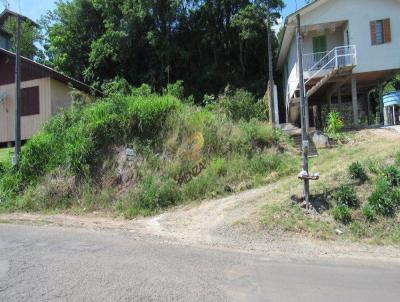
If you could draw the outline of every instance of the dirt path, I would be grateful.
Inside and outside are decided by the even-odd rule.
[[[181,206],[154,217],[140,218],[130,221],[117,217],[108,216],[103,213],[94,213],[86,216],[27,214],[0,214],[0,222],[38,223],[43,224],[100,229],[116,229],[161,237],[172,242],[193,245],[203,245],[260,252],[271,255],[286,255],[290,257],[338,257],[387,259],[400,261],[400,252],[399,248],[370,246],[340,241],[320,241],[298,236],[289,235],[284,233],[266,231],[258,220],[260,210],[265,204],[285,198],[289,199],[290,194],[297,193],[301,190],[301,184],[293,181],[293,176],[280,180],[276,183],[230,196]],[[400,142],[400,134],[392,130],[377,129],[358,132],[355,144],[363,145],[372,153],[383,146],[370,147],[370,141],[379,138],[391,146]],[[337,172],[332,170],[332,164],[319,164],[320,172],[327,174]],[[341,153],[340,151],[333,151],[329,156],[334,156],[334,152]],[[348,160],[354,160],[351,156]]]

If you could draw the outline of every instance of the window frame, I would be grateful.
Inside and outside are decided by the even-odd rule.
[[[40,91],[39,86],[33,86],[31,87],[22,88],[21,91],[21,117],[25,117],[37,115],[40,115]]]

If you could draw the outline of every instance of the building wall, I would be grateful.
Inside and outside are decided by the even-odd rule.
[[[66,85],[65,84],[53,79],[50,80],[51,90],[51,109],[52,115],[58,114],[57,113],[61,110],[70,106],[72,103],[71,88]]]
[[[61,108],[71,104],[71,98],[69,94],[69,87],[66,85],[50,78],[44,78],[28,81],[21,82],[21,88],[25,88],[39,86],[39,97],[40,115],[27,116],[21,117],[21,137],[23,141],[30,138],[42,127],[45,122]],[[0,105],[0,143],[11,142],[15,140],[15,84],[0,85],[0,94],[4,93],[7,95],[4,103]]]
[[[400,0],[336,0],[334,1],[329,1],[313,11],[306,14],[302,17],[302,24],[307,25],[348,20],[349,33],[350,37],[349,45],[356,45],[357,49],[358,65],[353,72],[357,73],[396,69],[400,69],[400,57],[399,53],[400,45]],[[372,45],[370,31],[370,21],[380,20],[390,18],[391,22],[391,30],[392,42],[380,45]]]
[[[357,66],[352,72],[359,73],[388,70],[396,69],[400,69],[400,0],[336,0],[334,1],[328,1],[315,10],[305,14],[302,18],[302,25],[304,26],[325,23],[347,21],[347,25],[342,31],[338,31],[327,35],[327,48],[331,49],[337,46],[346,44],[351,45],[356,45],[357,51]],[[285,103],[287,102],[287,91],[294,92],[298,82],[296,43],[296,39],[293,37],[285,62],[285,68],[287,71],[287,80],[284,87]],[[380,20],[390,18],[391,22],[391,34],[392,42],[380,45],[372,45],[371,41],[370,26],[370,21]],[[312,53],[312,37],[318,34],[312,34],[304,38],[304,53]],[[347,41],[346,32],[347,28],[349,31],[349,41]]]

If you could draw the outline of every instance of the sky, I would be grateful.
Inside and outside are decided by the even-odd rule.
[[[11,9],[18,12],[20,7],[22,14],[36,21],[40,18],[40,16],[44,14],[49,10],[54,9],[55,5],[55,0],[8,0]],[[293,13],[297,9],[295,7],[300,8],[305,5],[305,0],[286,0],[286,7],[283,12],[283,17],[285,17],[289,14]],[[3,0],[0,0],[0,8],[1,8]]]

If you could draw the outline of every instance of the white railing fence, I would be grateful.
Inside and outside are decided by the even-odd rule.
[[[342,67],[349,66],[353,66],[357,65],[356,45],[351,45],[349,46],[343,46],[337,47],[326,53],[321,53],[307,54],[303,56],[304,71],[312,73],[308,77],[306,83],[312,79],[316,77],[324,70],[338,69]]]

